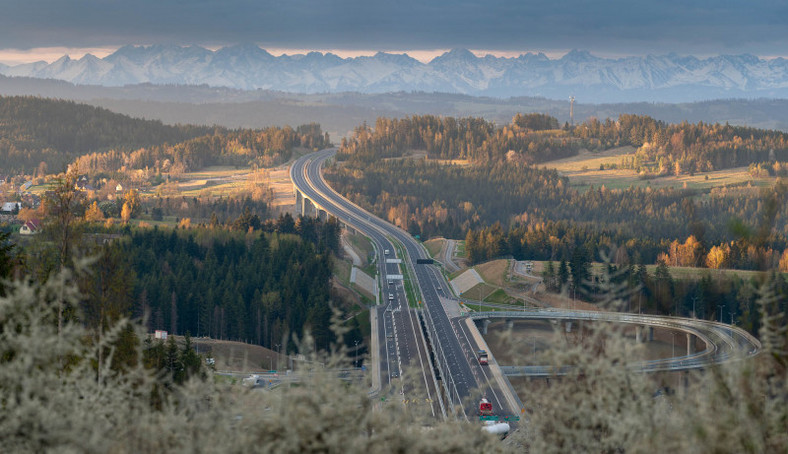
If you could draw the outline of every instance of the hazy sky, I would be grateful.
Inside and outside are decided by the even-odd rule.
[[[682,54],[752,53],[761,56],[788,56],[788,1],[782,0],[389,0],[86,0],[0,0],[0,49],[28,50],[54,47],[68,49],[111,49],[127,44],[197,44],[210,47],[246,42],[277,49],[428,50],[461,47],[515,52],[536,51],[560,53],[576,47],[600,55],[634,55],[675,52]]]

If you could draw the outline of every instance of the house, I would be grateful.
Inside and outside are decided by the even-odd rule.
[[[28,181],[26,182],[20,186],[20,188],[19,192],[24,192],[28,191],[33,184],[33,182],[32,181]]]
[[[75,184],[75,190],[88,191],[92,191],[96,189],[91,185],[89,183],[86,177],[83,176],[79,178]]]
[[[4,202],[0,208],[0,213],[7,214],[14,214],[18,212],[22,207],[21,202]]]
[[[123,190],[123,186],[119,183],[118,183],[115,188],[116,192],[122,192]]]
[[[41,225],[40,221],[37,219],[31,219],[22,226],[19,231],[20,235],[32,235],[37,233],[40,231]]]

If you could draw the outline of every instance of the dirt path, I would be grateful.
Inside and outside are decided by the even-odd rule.
[[[454,254],[454,250],[456,246],[456,240],[447,239],[444,246],[442,250],[442,260],[451,273],[458,271],[461,268],[453,261]]]
[[[341,237],[341,242],[343,249],[347,255],[351,258],[352,262],[355,267],[361,267],[362,263],[361,259],[352,246],[348,241],[346,235],[343,230]]]

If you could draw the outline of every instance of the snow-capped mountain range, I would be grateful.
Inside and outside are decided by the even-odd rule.
[[[89,54],[77,60],[65,56],[51,63],[39,62],[10,66],[0,65],[1,75],[65,80],[80,85],[120,86],[147,83],[153,84],[204,85],[250,90],[262,89],[302,93],[353,92],[372,93],[407,91],[442,92],[502,97],[519,96],[541,96],[561,99],[574,94],[585,101],[656,100],[672,101],[728,97],[788,97],[788,60],[781,58],[767,60],[751,55],[722,55],[703,59],[673,54],[611,59],[597,57],[585,51],[574,50],[559,59],[551,59],[541,53],[527,53],[515,58],[496,57],[491,55],[478,57],[468,50],[455,49],[424,63],[404,54],[377,53],[373,56],[342,58],[330,53],[311,52],[307,54],[275,56],[255,45],[227,46],[215,51],[196,46],[126,46],[101,59]]]

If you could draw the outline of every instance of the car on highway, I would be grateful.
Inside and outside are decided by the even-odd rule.
[[[394,295],[393,293],[389,293],[388,298],[389,300],[393,300],[394,299]]]

